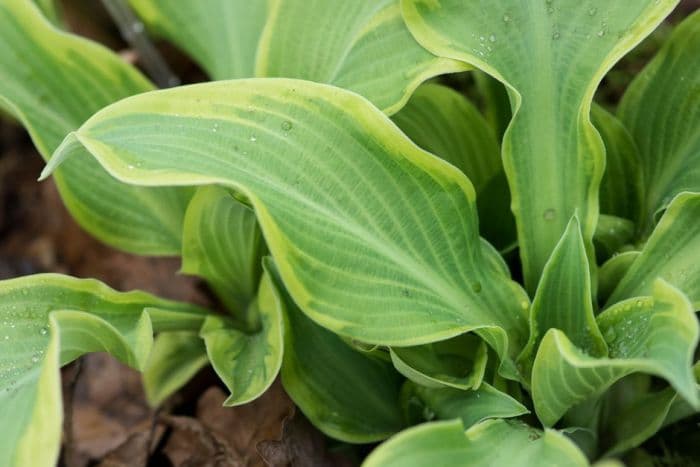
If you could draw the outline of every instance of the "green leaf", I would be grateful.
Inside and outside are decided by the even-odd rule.
[[[54,465],[57,459],[60,442],[62,415],[59,367],[87,352],[108,351],[124,363],[142,370],[152,345],[152,334],[154,329],[186,327],[195,322],[201,323],[204,317],[201,311],[190,306],[156,298],[143,292],[119,293],[94,280],[82,280],[54,274],[43,274],[0,282],[1,313],[0,339],[0,424],[3,428],[3,435],[0,439],[0,465],[35,466]]]
[[[213,79],[247,78],[254,76],[255,62],[259,40],[266,21],[271,0],[216,0],[200,1],[178,0],[128,0],[132,7],[151,31],[160,36],[167,38],[190,55],[206,72]]]
[[[464,172],[473,184],[478,197],[484,187],[501,169],[500,153],[496,136],[474,105],[458,92],[440,84],[428,83],[418,88],[401,111],[392,116],[392,119],[410,139],[422,148],[444,159]]]
[[[412,391],[425,407],[424,411],[438,419],[445,420],[449,419],[460,418],[465,428],[491,418],[505,418],[521,416],[529,413],[526,407],[505,393],[497,390],[485,382],[480,387],[474,390],[461,390],[450,388],[431,388],[415,385]]]
[[[59,6],[55,0],[33,0],[33,1],[41,11],[46,18],[52,23],[58,27],[62,27],[62,13]]]
[[[503,159],[511,191],[525,282],[528,290],[533,291],[546,262],[572,216],[578,212],[589,259],[593,260],[592,240],[598,216],[598,190],[604,167],[604,145],[589,118],[592,97],[598,83],[615,62],[654,29],[672,9],[678,0],[638,0],[627,2],[560,0],[556,2],[523,2],[519,0],[497,0],[489,2],[465,2],[461,0],[407,0],[402,3],[405,20],[419,42],[436,55],[463,61],[478,67],[508,86],[514,116],[503,140]]]
[[[401,379],[389,363],[352,348],[337,335],[319,326],[305,316],[282,287],[280,277],[275,276],[285,307],[285,317],[284,358],[281,373],[283,386],[294,402],[311,422],[326,435],[349,443],[367,443],[382,440],[404,427],[398,402]],[[268,271],[276,271],[276,267],[268,262]]]
[[[477,69],[472,72],[479,95],[484,103],[483,107],[484,116],[494,130],[500,142],[512,117],[509,97],[506,87],[500,82],[482,71]]]
[[[156,338],[146,366],[144,370],[143,379],[144,388],[149,402],[154,407],[160,405],[163,401],[183,387],[192,377],[209,362],[203,339],[196,332],[180,331],[160,333]]]
[[[700,264],[698,258],[700,248],[700,193],[682,193],[672,201],[638,257],[632,264],[608,300],[608,304],[615,303],[626,298],[649,294],[655,279],[660,277],[684,292],[696,308],[700,310]]]
[[[372,452],[362,467],[418,467],[429,466],[474,467],[504,465],[519,467],[589,466],[586,458],[571,441],[561,434],[553,430],[538,431],[521,423],[512,423],[502,420],[489,420],[473,426],[465,432],[462,423],[458,420],[453,420],[423,424],[409,429],[394,437]]]
[[[655,283],[652,297],[641,297],[620,302],[598,316],[597,321],[609,347],[609,358],[596,358],[589,356],[576,347],[562,331],[552,329],[545,335],[535,359],[532,378],[532,392],[535,409],[541,421],[548,426],[554,424],[569,408],[601,393],[622,377],[635,372],[644,372],[664,378],[693,405],[699,404],[692,368],[692,356],[698,341],[698,324],[691,304],[683,294],[672,286],[660,280]]]
[[[452,60],[435,57],[418,44],[408,31],[402,17],[399,0],[357,0],[350,2],[343,0],[277,0],[272,7],[272,11],[259,45],[255,75],[262,77],[282,77],[297,78],[332,84],[361,94],[386,113],[391,114],[400,109],[419,84],[432,76],[467,70],[466,66]],[[290,42],[290,36],[297,39]]]
[[[150,27],[185,50],[197,60],[213,79],[249,78],[254,76],[296,78],[331,84],[358,92],[387,113],[397,112],[420,83],[435,75],[466,70],[466,66],[454,61],[436,57],[425,50],[413,39],[403,21],[398,0],[273,0],[269,1],[229,0],[194,2],[183,0],[131,0],[132,5]]]
[[[183,233],[182,262],[182,272],[199,276],[206,279],[221,300],[236,317],[248,321],[245,313],[250,302],[254,299],[262,272],[261,258],[265,248],[261,233],[252,210],[234,198],[230,192],[222,188],[214,186],[199,187],[186,210]]]
[[[603,214],[599,216],[594,238],[594,242],[596,249],[596,257],[598,262],[603,262],[607,259],[618,253],[624,248],[632,243],[635,233],[635,226],[633,222],[627,219],[610,215]]]
[[[503,273],[502,259],[493,258],[494,250],[483,247],[478,232],[473,186],[455,167],[419,149],[368,101],[349,91],[304,81],[280,79],[255,79],[202,84],[144,94],[126,99],[101,111],[68,139],[81,142],[115,178],[137,185],[186,185],[221,184],[244,193],[253,205],[264,235],[287,289],[301,309],[320,325],[347,337],[372,344],[408,346],[432,342],[474,331],[498,352],[504,363],[502,370],[512,378],[518,377],[510,359],[525,342],[527,298],[523,290]],[[44,176],[72,154],[68,142],[50,161]]]
[[[612,293],[631,266],[641,253],[638,251],[631,250],[615,255],[608,260],[600,267],[598,277],[598,299],[599,303],[605,303],[609,298]]]
[[[467,389],[478,388],[483,379],[487,361],[487,349],[482,339],[472,334],[467,333],[444,341],[412,347],[394,347],[390,349],[391,359],[396,369],[409,379],[421,385],[429,387],[451,387],[461,389]]]
[[[622,100],[619,111],[620,118],[630,131],[639,149],[645,181],[642,227],[646,233],[650,232],[658,215],[676,195],[684,191],[700,191],[700,58],[697,52],[700,47],[700,13],[696,12],[688,17],[679,25],[657,55],[629,86]]]
[[[599,329],[593,311],[592,294],[588,261],[578,219],[573,217],[545,267],[533,301],[530,313],[530,339],[519,360],[529,367],[531,358],[536,352],[544,335],[551,329],[558,329],[568,336],[572,343],[593,356],[607,356],[607,346]]]
[[[604,455],[609,456],[622,453],[641,444],[656,433],[662,426],[672,404],[677,397],[677,393],[672,387],[655,393],[651,393],[642,397],[629,407],[614,413],[614,423],[610,423],[607,428],[605,441],[610,444]]]
[[[424,149],[448,161],[467,175],[474,185],[477,195],[477,202],[480,215],[480,228],[483,236],[493,242],[497,248],[504,248],[515,242],[515,225],[509,209],[510,197],[503,175],[498,142],[494,133],[477,109],[462,95],[448,87],[437,84],[428,83],[419,87],[401,111],[392,116],[393,120],[411,140]],[[501,181],[498,191],[491,189],[496,184]]]
[[[240,405],[249,402],[258,397],[270,387],[277,375],[282,364],[283,346],[283,305],[278,291],[265,272],[262,277],[257,298],[250,306],[253,310],[249,311],[249,315],[258,316],[260,321],[260,328],[257,332],[246,333],[233,326],[229,319],[218,316],[209,316],[202,327],[200,334],[205,342],[208,355],[214,369],[232,394],[225,401],[226,406]]]
[[[602,139],[606,150],[605,170],[600,187],[600,212],[606,214],[630,220],[636,222],[640,220],[643,191],[643,177],[639,152],[629,132],[617,118],[595,103],[591,109],[591,119]]]
[[[152,89],[152,85],[139,73],[106,48],[81,38],[58,31],[45,20],[29,0],[7,0],[0,4],[0,59],[0,105],[20,120],[27,129],[40,153],[47,160],[65,135],[75,129],[97,110],[121,98]],[[164,255],[179,254],[182,218],[191,190],[167,188],[148,189],[127,186],[113,179],[83,150],[76,150],[76,156],[57,172],[55,179],[64,202],[75,219],[89,232],[108,244],[134,253]]]

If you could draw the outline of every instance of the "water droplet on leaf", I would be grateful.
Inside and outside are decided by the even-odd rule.
[[[555,219],[556,217],[556,213],[555,209],[551,208],[544,210],[543,217],[543,219],[547,221],[551,221]]]

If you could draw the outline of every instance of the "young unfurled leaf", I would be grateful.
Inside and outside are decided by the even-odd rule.
[[[392,120],[398,125],[410,139],[424,149],[444,159],[454,165],[466,174],[474,185],[477,195],[481,234],[500,249],[508,248],[515,243],[515,224],[509,208],[510,198],[502,167],[498,142],[493,131],[478,111],[464,96],[445,86],[429,83],[419,87],[401,111],[392,116]]]
[[[678,26],[663,48],[646,68],[639,73],[626,92],[620,105],[619,114],[620,118],[630,131],[639,149],[645,181],[644,199],[641,226],[647,235],[652,229],[657,216],[675,196],[684,191],[700,192],[700,91],[700,54],[700,12],[695,12]]]
[[[389,363],[353,349],[338,336],[319,326],[302,313],[288,294],[283,292],[283,300],[285,307],[285,318],[284,357],[281,374],[283,386],[294,402],[314,425],[327,435],[350,443],[366,443],[382,440],[403,428],[403,422],[399,405],[400,376]],[[267,271],[276,271],[276,267],[268,262]],[[280,278],[274,272],[278,285],[282,289]]]
[[[677,2],[673,0],[638,0],[626,2],[559,0],[555,3],[542,1],[496,0],[489,2],[465,2],[461,0],[407,0],[402,3],[404,16],[411,31],[420,43],[437,55],[467,62],[487,72],[508,86],[514,116],[503,140],[503,160],[510,185],[526,288],[533,292],[545,264],[572,215],[578,212],[589,258],[592,262],[592,241],[598,213],[597,195],[604,167],[604,149],[601,139],[589,119],[591,100],[596,87],[607,70],[622,56],[649,33],[671,10]]]
[[[257,317],[259,321],[259,329],[243,331],[234,327],[228,318],[210,315],[203,325],[200,333],[205,342],[207,353],[214,369],[232,393],[224,404],[228,406],[244,404],[258,397],[272,384],[278,373],[282,363],[283,345],[283,304],[279,293],[269,278],[268,272],[262,276],[257,298],[250,305],[249,315]]]
[[[143,382],[148,402],[153,406],[157,406],[181,388],[201,369],[209,362],[204,342],[197,332],[188,331],[162,332],[155,339],[148,361],[143,373]]]
[[[545,267],[532,304],[530,315],[530,339],[520,358],[529,368],[531,358],[537,351],[540,342],[549,329],[560,329],[574,344],[589,354],[600,357],[607,355],[607,347],[594,317],[590,279],[589,265],[577,217],[573,217]]]
[[[552,425],[571,407],[601,393],[620,378],[634,372],[644,372],[665,378],[690,404],[697,405],[698,399],[692,367],[692,357],[698,341],[698,324],[692,305],[682,293],[661,279],[655,283],[652,297],[641,297],[620,302],[597,317],[597,323],[608,345],[610,358],[593,358],[576,347],[562,331],[551,329],[543,339],[535,359],[532,376],[532,394],[536,412],[541,421],[548,426]]]
[[[655,279],[660,277],[685,293],[696,309],[700,309],[700,264],[698,260],[700,250],[700,193],[682,193],[672,201],[641,252],[624,275],[608,300],[608,306],[627,298],[649,294]]]
[[[40,153],[47,160],[66,134],[75,129],[97,110],[124,97],[153,89],[152,85],[139,73],[106,48],[81,38],[58,31],[48,23],[29,0],[8,0],[0,3],[0,81],[0,105],[20,120],[27,129]],[[190,189],[157,188],[149,189],[125,185],[112,178],[83,150],[76,150],[75,157],[57,172],[55,179],[64,202],[75,219],[88,231],[106,243],[131,252],[143,254],[179,254],[183,213],[190,195]]]
[[[509,279],[478,236],[473,189],[467,178],[452,166],[416,147],[380,112],[356,94],[338,88],[301,81],[281,79],[258,79],[209,83],[133,96],[100,112],[69,138],[47,167],[46,174],[71,155],[72,142],[83,144],[116,178],[138,185],[184,185],[221,184],[243,192],[253,204],[266,240],[288,290],[305,313],[320,324],[340,334],[363,342],[401,346],[418,345],[473,331],[485,339],[504,361],[503,373],[517,379],[510,357],[522,349],[527,327],[525,316],[528,300],[521,288]]]
[[[419,45],[412,37],[403,21],[398,0],[275,0],[271,1],[229,0],[194,2],[183,0],[131,0],[132,5],[149,26],[181,47],[203,66],[213,79],[249,78],[254,76],[296,78],[331,84],[358,92],[387,113],[393,113],[401,108],[412,92],[422,81],[439,74],[467,70],[465,65],[452,60],[435,57]]]
[[[142,370],[152,345],[152,330],[186,328],[202,323],[205,315],[194,307],[156,298],[143,292],[119,293],[93,280],[83,280],[52,274],[45,274],[0,282],[0,356],[0,426],[4,427],[0,441],[0,465],[23,467],[29,465],[40,467],[54,465],[57,457],[60,440],[62,418],[59,367],[87,352],[107,351],[125,363]]]
[[[482,382],[487,362],[487,349],[482,339],[472,334],[467,333],[444,341],[412,347],[394,347],[390,349],[392,361],[396,369],[408,378],[418,384],[430,387],[452,387],[460,389],[477,389]]]
[[[225,189],[214,186],[199,187],[187,208],[183,229],[182,272],[199,276],[205,279],[234,316],[244,323],[253,318],[246,316],[246,311],[250,303],[255,297],[262,272],[261,259],[265,248],[261,233],[252,210],[234,198],[230,192]]]
[[[481,467],[506,465],[514,467],[557,466],[584,467],[589,465],[585,457],[571,441],[557,431],[547,429],[543,432],[517,422],[512,423],[502,420],[487,420],[471,427],[465,431],[460,420],[452,420],[423,424],[407,430],[387,441],[369,455],[362,467],[415,467],[432,466]]]

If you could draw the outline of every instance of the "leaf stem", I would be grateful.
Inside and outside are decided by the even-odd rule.
[[[153,80],[159,87],[163,88],[176,86],[180,84],[180,80],[172,71],[162,56],[150,40],[145,31],[144,24],[135,15],[125,0],[102,0],[103,4],[118,27],[123,38],[138,54],[141,59],[141,63]]]

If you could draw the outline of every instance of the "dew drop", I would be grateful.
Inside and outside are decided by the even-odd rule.
[[[551,208],[544,210],[543,217],[543,219],[547,221],[551,221],[555,219],[556,215],[556,213],[555,209]]]
[[[133,170],[134,168],[134,166],[130,164],[128,166],[127,164],[127,169],[129,170]]]
[[[525,300],[524,300],[520,302],[520,306],[523,310],[527,310],[529,307],[529,303]]]
[[[41,335],[44,336],[48,334],[48,329],[46,327],[42,327],[39,332],[40,332]]]
[[[257,141],[257,137],[255,135],[251,135],[249,139],[251,142],[255,142]]]
[[[36,363],[35,364],[39,362],[39,356],[35,354],[36,355],[33,355],[31,359],[32,363]]]
[[[493,34],[492,33],[489,37],[489,41],[493,43],[496,42],[496,36]]]
[[[553,7],[549,7],[547,10],[548,15],[549,14],[552,14],[554,12],[554,8]]]
[[[558,31],[554,31],[552,35],[552,39],[556,40],[560,38],[560,33]]]
[[[483,42],[487,39],[483,36],[480,36],[479,39],[480,42]]]
[[[502,18],[502,19],[504,23],[508,23],[512,20],[511,19],[510,15],[506,14],[504,14]]]
[[[286,121],[282,122],[281,127],[283,131],[288,132],[291,130],[293,126],[292,122],[285,120]]]
[[[480,293],[482,289],[482,286],[480,282],[476,281],[472,283],[472,290],[476,293]]]
[[[602,29],[598,31],[597,36],[600,37],[604,37],[606,33],[606,30],[604,29]]]
[[[589,16],[595,16],[597,12],[597,8],[593,7],[591,7],[588,11]]]

